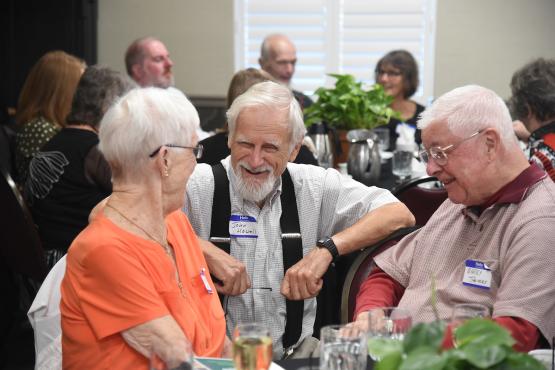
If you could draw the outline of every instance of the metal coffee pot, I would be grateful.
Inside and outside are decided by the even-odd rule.
[[[381,161],[377,138],[375,134],[369,130],[362,129],[348,131],[347,135],[347,139],[350,143],[348,159],[348,171],[354,179],[368,185],[376,184],[379,180],[381,168]]]
[[[334,131],[328,127],[325,123],[320,123],[314,124],[309,128],[309,135],[314,142],[317,154],[317,159],[320,166],[325,168],[329,168],[333,167],[334,161],[334,149],[330,135],[334,137]]]

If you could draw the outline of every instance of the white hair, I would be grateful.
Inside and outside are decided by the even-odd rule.
[[[192,145],[195,132],[199,125],[199,117],[195,108],[182,92],[174,88],[164,89],[153,87],[132,90],[117,101],[107,112],[104,116],[99,131],[99,149],[111,166],[114,177],[121,175],[126,176],[132,176],[140,175],[146,164],[150,159],[149,155],[162,145],[169,144],[184,145],[188,146]]]
[[[237,118],[243,109],[253,107],[264,107],[288,113],[288,123],[291,136],[290,147],[290,153],[295,146],[300,144],[306,133],[301,107],[288,87],[282,85],[272,81],[265,81],[252,86],[244,93],[235,99],[226,114],[229,128],[229,142],[231,142],[235,132]]]
[[[452,133],[461,137],[486,128],[492,128],[496,129],[504,142],[512,144],[516,143],[516,137],[514,133],[511,116],[507,107],[503,100],[493,91],[477,85],[468,85],[454,89],[438,98],[433,104],[422,113],[418,123],[418,128],[424,129],[429,125],[435,122],[446,122],[447,126]]]

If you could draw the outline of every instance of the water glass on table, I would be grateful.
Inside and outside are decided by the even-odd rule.
[[[405,309],[394,307],[382,307],[372,309],[368,311],[368,353],[373,360],[377,361],[390,352],[401,347],[405,335],[410,329],[412,325],[412,317],[409,311]]]
[[[194,357],[191,345],[187,340],[183,344],[182,348],[178,349],[179,353],[176,354],[173,359],[164,361],[156,352],[157,351],[152,351],[150,359],[150,370],[192,370],[193,368]]]
[[[390,142],[390,135],[389,128],[387,127],[377,127],[379,128],[375,128],[371,131],[376,135],[380,152],[384,152],[389,150]]]
[[[484,305],[476,303],[464,303],[462,304],[457,304],[453,307],[450,324],[453,332],[453,342],[455,347],[457,346],[456,337],[456,328],[462,324],[467,320],[475,318],[486,318],[490,317],[490,312],[489,308]]]
[[[232,355],[236,370],[267,370],[271,364],[273,352],[272,347],[272,341],[268,327],[266,325],[258,323],[241,323],[236,326],[233,333]]]
[[[330,325],[322,328],[320,334],[320,370],[362,370],[366,369],[367,350],[366,345],[366,333],[362,330],[351,325]]]
[[[399,177],[401,181],[411,176],[412,174],[412,166],[413,152],[404,148],[398,148],[393,152],[392,167],[392,172],[395,176]]]

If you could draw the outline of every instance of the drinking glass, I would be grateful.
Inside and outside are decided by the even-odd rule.
[[[157,355],[155,351],[152,351],[150,359],[150,370],[192,370],[192,364],[194,360],[193,353],[191,345],[188,341],[185,341],[182,348],[179,349],[179,354],[173,359],[166,362]]]
[[[391,351],[401,348],[404,337],[412,325],[412,316],[408,310],[395,307],[382,307],[372,309],[368,311],[368,353],[376,362]]]
[[[390,137],[389,128],[383,127],[379,127],[379,128],[372,129],[376,136],[378,141],[378,145],[380,152],[388,151],[389,150],[390,142]]]
[[[320,335],[320,370],[362,370],[366,369],[367,350],[365,345],[366,339],[366,333],[360,329],[347,325],[330,325],[322,328]]]
[[[260,323],[243,323],[237,325],[233,333],[233,340],[232,355],[236,370],[267,370],[272,362],[272,341],[268,327]]]
[[[462,304],[456,304],[453,308],[451,319],[451,326],[453,334],[453,342],[455,347],[457,347],[456,336],[456,328],[462,324],[467,320],[474,318],[485,318],[490,317],[490,313],[489,308],[481,304],[475,303],[466,303]]]
[[[397,150],[393,152],[392,167],[392,173],[398,177],[402,180],[406,178],[411,176],[412,172],[412,163],[413,153],[409,151],[403,151]]]

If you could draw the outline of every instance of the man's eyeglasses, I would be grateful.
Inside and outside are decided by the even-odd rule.
[[[163,146],[174,148],[191,149],[196,158],[196,159],[200,159],[202,156],[204,147],[200,144],[199,144],[195,147],[183,146],[172,144],[165,144],[163,145],[159,147],[148,156],[152,158],[159,152],[162,147]]]
[[[446,165],[448,159],[447,152],[456,149],[459,145],[468,140],[475,137],[485,130],[482,129],[463,139],[457,143],[453,144],[443,147],[432,147],[426,150],[426,149],[419,152],[419,157],[423,163],[427,164],[429,162],[430,156],[438,165],[442,166]]]

